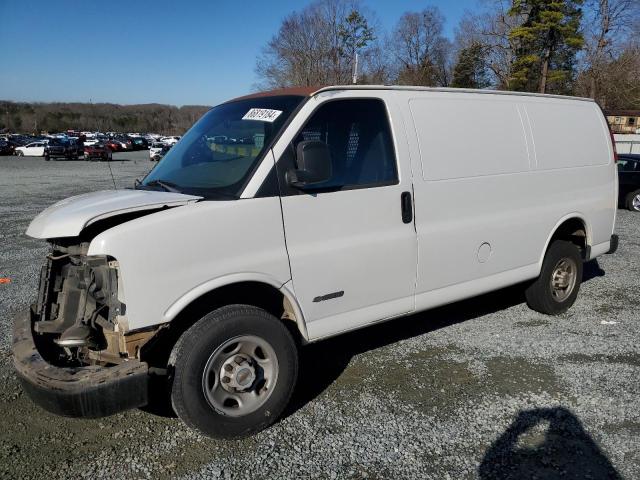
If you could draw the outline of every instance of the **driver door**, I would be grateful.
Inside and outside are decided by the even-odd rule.
[[[277,164],[282,192],[282,206],[286,240],[291,267],[293,288],[304,313],[310,339],[321,338],[387,318],[413,311],[417,261],[416,234],[412,217],[412,182],[404,133],[392,135],[388,106],[381,98],[345,98],[328,100],[316,108],[302,128],[297,130]],[[286,184],[286,170],[296,165],[295,152],[297,143],[310,140],[325,142],[331,152],[332,174],[328,181],[303,191],[292,188]],[[409,211],[403,211],[402,201],[408,199]]]

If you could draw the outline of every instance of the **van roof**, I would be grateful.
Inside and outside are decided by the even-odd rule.
[[[284,95],[311,96],[327,91],[348,90],[387,90],[441,92],[485,94],[523,96],[567,99],[593,102],[594,100],[590,98],[523,92],[495,90],[464,89],[454,88],[411,86],[375,85],[335,85],[333,86],[314,86],[292,87],[259,92],[236,98],[230,101],[244,100],[254,98]]]

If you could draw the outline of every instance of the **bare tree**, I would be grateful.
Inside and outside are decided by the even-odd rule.
[[[622,45],[624,45],[638,20],[640,13],[640,2],[636,0],[588,0],[585,6],[585,39],[584,64],[585,77],[588,81],[588,96],[595,99],[608,74],[609,65],[620,55]]]
[[[606,61],[598,71],[597,88],[595,98],[604,109],[640,109],[640,51],[640,37],[638,33],[630,36],[625,43],[616,47],[617,51],[613,59]],[[576,94],[587,96],[592,89],[593,70],[585,70],[578,78],[576,84]]]
[[[391,51],[387,47],[389,43],[388,39],[384,40],[377,39],[362,53],[361,58],[362,71],[359,82],[365,84],[375,84],[379,85],[386,84],[392,84],[395,79],[392,65],[394,60]]]
[[[403,84],[424,85],[429,86],[447,84],[451,76],[445,70],[451,66],[448,57],[451,52],[451,44],[444,38],[443,33],[444,18],[438,8],[431,6],[419,12],[407,12],[402,15],[395,28],[391,38],[390,47],[394,53],[397,66],[397,82]]]
[[[367,53],[368,46],[374,40],[376,27],[367,17],[366,11],[361,8],[356,0],[319,0],[298,12],[294,12],[285,18],[277,34],[270,40],[257,61],[256,72],[261,79],[260,87],[274,88],[297,85],[348,84],[352,75],[355,52]]]
[[[509,33],[522,19],[509,15],[510,1],[506,0],[493,0],[488,2],[485,10],[478,13],[466,13],[461,20],[456,29],[454,42],[456,52],[470,47],[474,44],[481,45],[485,54],[485,63],[491,75],[491,86],[500,89],[508,89],[511,75],[511,69],[515,56],[515,49],[509,37]]]

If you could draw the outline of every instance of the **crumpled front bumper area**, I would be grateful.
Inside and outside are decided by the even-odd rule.
[[[58,367],[50,364],[39,354],[34,341],[32,329],[32,309],[15,317],[13,335],[13,358],[16,371],[24,389],[32,400],[47,411],[64,416],[96,418],[106,416],[128,409],[146,405],[148,401],[148,364],[133,359],[114,366]]]

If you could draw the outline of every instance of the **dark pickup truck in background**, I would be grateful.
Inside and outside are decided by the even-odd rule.
[[[46,161],[53,159],[63,158],[71,160],[76,160],[80,157],[84,157],[84,146],[82,141],[74,139],[56,138],[52,138],[45,147],[44,155]]]

